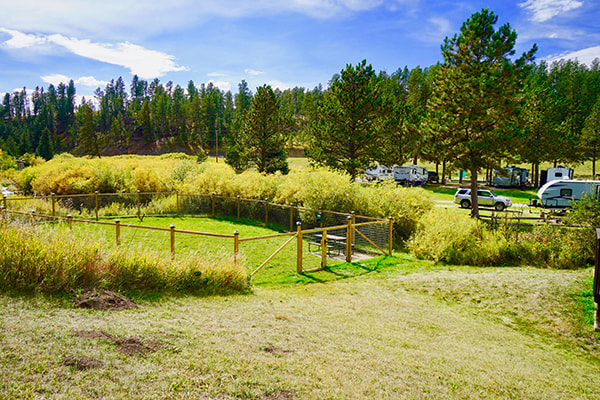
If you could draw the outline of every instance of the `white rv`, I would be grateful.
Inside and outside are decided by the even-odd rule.
[[[539,184],[543,185],[548,182],[555,180],[559,180],[563,179],[565,180],[569,179],[573,179],[573,169],[569,168],[559,165],[558,167],[550,168],[541,171],[540,180]]]
[[[389,180],[394,179],[394,171],[392,167],[388,167],[383,165],[373,165],[375,166],[368,167],[365,172],[366,177],[368,181],[379,180]]]
[[[600,181],[563,179],[565,180],[554,180],[546,183],[539,189],[537,195],[539,199],[539,204],[543,207],[571,207],[572,203],[580,200],[586,197],[596,198],[600,198]]]
[[[418,186],[422,185],[427,182],[429,176],[427,170],[423,167],[416,165],[407,165],[403,166],[394,168],[394,178],[397,183],[404,186]]]

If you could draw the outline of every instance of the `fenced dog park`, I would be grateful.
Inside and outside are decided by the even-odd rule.
[[[155,251],[172,258],[193,254],[229,256],[237,263],[241,263],[249,268],[251,277],[267,268],[299,273],[311,273],[339,263],[359,261],[378,255],[390,255],[392,251],[392,220],[326,210],[314,210],[291,204],[285,205],[262,200],[200,194],[184,194],[177,192],[96,193],[91,194],[57,195],[38,197],[3,197],[1,206],[3,223],[18,220],[37,225],[45,224],[60,225],[77,235],[106,241],[107,245],[129,248],[133,251]]]

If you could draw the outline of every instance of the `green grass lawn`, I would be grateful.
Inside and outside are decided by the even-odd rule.
[[[276,226],[265,227],[249,221],[243,220],[239,222],[231,218],[214,219],[206,217],[185,216],[181,217],[146,217],[141,221],[137,218],[121,218],[120,245],[133,251],[151,251],[159,253],[163,257],[170,257],[170,232],[149,230],[126,227],[125,225],[148,226],[168,229],[172,225],[178,230],[231,235],[238,230],[240,239],[272,235],[284,232]],[[252,282],[259,285],[268,282],[286,283],[319,280],[318,274],[296,275],[296,259],[297,255],[296,240],[294,240],[252,277]],[[175,257],[185,257],[193,254],[203,257],[216,258],[223,256],[233,257],[234,243],[232,238],[224,238],[175,233]],[[240,242],[240,262],[247,266],[250,272],[254,271],[289,239],[289,235],[255,241]],[[73,234],[79,237],[84,237],[102,241],[108,246],[116,246],[116,231],[114,226],[79,223],[74,223]],[[315,269],[320,266],[321,258],[309,252],[308,242],[312,239],[305,237],[303,243],[303,270]],[[328,259],[328,265],[333,266],[341,264],[339,260]],[[107,219],[106,222],[114,222],[114,219]],[[63,229],[67,228],[63,223]]]
[[[530,268],[472,268],[437,266],[400,254],[342,268],[344,273],[324,271],[322,277],[267,283],[255,286],[252,294],[226,297],[165,297],[140,302],[138,309],[114,312],[75,309],[67,297],[0,294],[0,397],[4,399],[306,399],[595,399],[600,397],[600,336],[591,329],[591,270],[564,271]],[[121,352],[117,341],[126,339],[146,343],[146,352],[131,355]],[[81,366],[73,365],[72,359],[81,359]]]

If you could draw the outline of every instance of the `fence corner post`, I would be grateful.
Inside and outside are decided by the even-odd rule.
[[[234,265],[237,265],[238,261],[239,247],[239,230],[238,232],[237,230],[233,232],[234,238]]]
[[[353,218],[352,215],[348,215],[347,218],[347,223],[346,244],[346,262],[349,262],[348,263],[352,262],[352,231],[353,227],[352,226],[352,222]]]
[[[390,257],[392,255],[393,247],[393,218],[394,217],[390,216],[388,217],[389,221],[388,234],[388,249]]]
[[[118,219],[115,220],[116,238],[116,246],[119,247],[120,247],[120,220]]]
[[[170,238],[171,254],[171,258],[174,259],[175,257],[175,226],[176,225],[172,224],[170,226]]]
[[[297,223],[297,273],[302,274],[303,272],[302,258],[303,252],[303,248],[302,243],[303,245],[302,230],[302,224],[299,220]]]

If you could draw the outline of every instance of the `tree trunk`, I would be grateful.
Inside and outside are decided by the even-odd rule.
[[[442,163],[442,179],[441,184],[446,184],[446,163],[445,159]]]
[[[471,217],[479,218],[478,202],[477,191],[478,186],[477,185],[477,172],[478,172],[476,167],[472,166],[470,171],[471,175],[470,178],[471,200]]]

